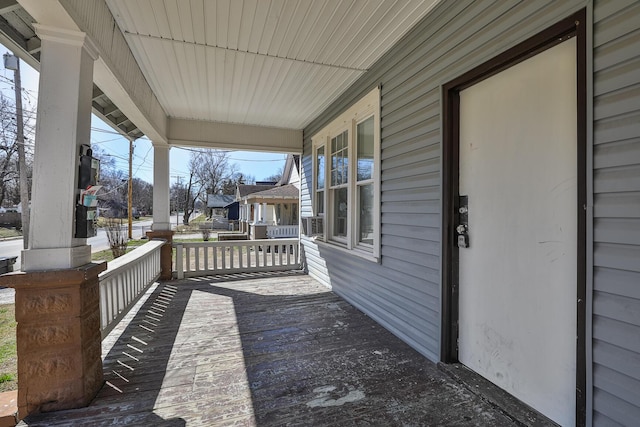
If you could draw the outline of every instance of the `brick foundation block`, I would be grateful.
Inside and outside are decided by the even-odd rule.
[[[88,405],[103,385],[103,373],[101,356],[100,305],[98,274],[106,269],[106,263],[84,265],[75,269],[11,273],[0,277],[0,285],[15,288],[18,366],[18,415],[21,419],[32,413],[44,412],[83,407]]]

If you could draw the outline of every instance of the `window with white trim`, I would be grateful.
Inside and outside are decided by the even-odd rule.
[[[312,137],[313,147],[314,182],[313,200],[314,214],[323,218],[324,226],[324,234],[319,238],[364,257],[379,260],[380,253],[380,91],[376,88],[347,110],[318,133]]]

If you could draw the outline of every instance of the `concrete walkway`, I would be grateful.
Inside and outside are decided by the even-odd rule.
[[[105,340],[105,385],[90,407],[29,417],[22,424],[32,426],[78,425],[229,426],[518,426],[522,424],[420,355],[369,318],[306,275],[290,274],[240,280],[202,278],[164,283],[150,290],[135,316],[131,316]],[[540,419],[533,419],[532,424],[543,425]]]

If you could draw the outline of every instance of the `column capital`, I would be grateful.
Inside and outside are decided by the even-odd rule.
[[[72,46],[80,47],[84,48],[94,61],[98,59],[99,55],[98,49],[91,39],[84,32],[65,29],[34,23],[33,26],[39,38],[44,41],[51,41],[57,43],[66,44]]]
[[[162,142],[158,142],[152,141],[152,145],[154,149],[154,150],[165,149],[163,150],[169,151],[172,147],[168,144]]]

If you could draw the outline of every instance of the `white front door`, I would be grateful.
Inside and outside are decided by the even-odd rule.
[[[560,424],[571,425],[575,423],[577,275],[577,220],[576,39],[570,39],[460,92],[460,195],[468,195],[469,247],[459,249],[459,361]]]

